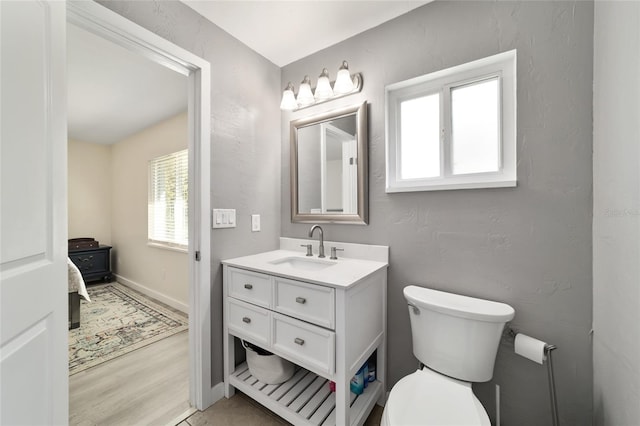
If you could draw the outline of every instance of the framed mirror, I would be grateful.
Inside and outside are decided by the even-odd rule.
[[[368,160],[367,105],[366,101],[361,104],[347,107],[315,116],[292,121],[290,125],[291,159],[291,222],[308,223],[325,223],[368,224]]]

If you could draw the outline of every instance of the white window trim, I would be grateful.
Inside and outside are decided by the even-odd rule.
[[[387,125],[386,144],[386,193],[401,192],[506,187],[512,187],[517,185],[516,130],[517,104],[516,99],[516,49],[485,58],[390,85],[385,88],[385,121]],[[496,172],[451,175],[450,157],[451,142],[450,89],[493,77],[498,76],[501,93],[501,105],[500,124],[501,130],[500,157],[500,169]],[[400,166],[399,119],[400,103],[412,98],[425,96],[440,92],[441,164],[441,176],[432,178],[404,179],[400,178]]]
[[[148,240],[147,245],[148,247],[152,247],[156,248],[188,254],[188,246],[181,245],[160,241]]]

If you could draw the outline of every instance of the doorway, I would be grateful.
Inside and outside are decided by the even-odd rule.
[[[69,424],[165,424],[178,421],[194,411],[189,402],[188,303],[188,261],[187,212],[188,172],[187,77],[70,23],[67,27],[67,122],[68,238],[94,238],[96,249],[69,252],[85,279],[89,300],[82,300],[79,326],[69,331]],[[92,273],[96,255],[105,252],[110,279]]]
[[[209,112],[210,106],[210,71],[208,62],[175,45],[94,2],[67,2],[67,22],[72,24],[125,48],[187,77],[188,81],[188,97],[187,118],[189,130],[188,141],[189,187],[189,225],[189,243],[188,248],[189,292],[189,399],[192,406],[200,410],[205,409],[214,402],[216,391],[211,385],[211,321],[210,302],[211,298],[210,279],[210,233],[209,229],[210,195],[210,150],[209,146],[210,124]]]

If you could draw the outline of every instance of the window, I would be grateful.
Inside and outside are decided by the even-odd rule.
[[[188,151],[184,150],[167,155],[149,161],[149,188],[148,211],[148,239],[151,244],[186,250],[188,246]]]
[[[386,87],[387,165],[387,192],[417,191],[516,186],[516,50],[507,52],[391,85]]]

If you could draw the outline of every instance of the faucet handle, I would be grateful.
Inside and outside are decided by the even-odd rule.
[[[305,247],[307,251],[306,254],[306,256],[313,256],[312,248],[312,244],[301,244],[301,247]]]
[[[331,247],[331,254],[330,259],[335,260],[337,259],[337,251],[344,251],[344,249],[339,248],[335,247]]]

